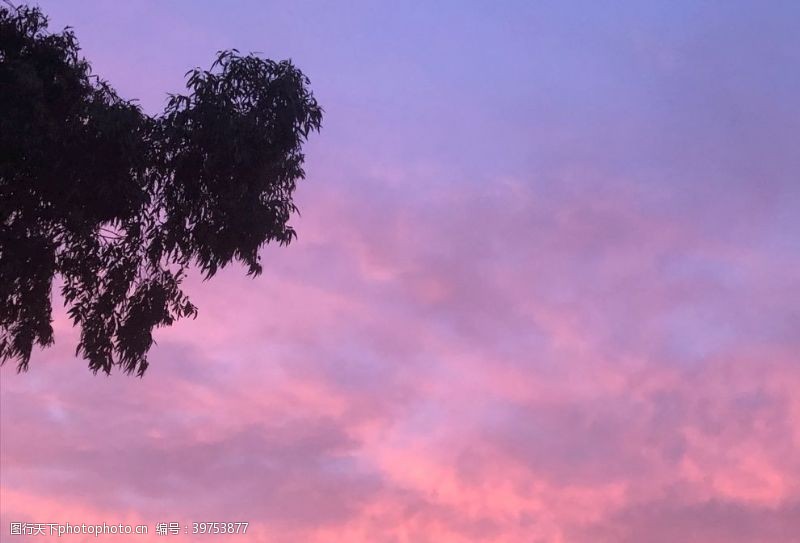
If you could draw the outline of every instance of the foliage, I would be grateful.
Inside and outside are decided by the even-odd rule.
[[[92,74],[90,64],[80,56],[77,41],[69,28],[58,34],[47,33],[47,19],[37,7],[0,10],[0,325],[0,364],[15,359],[19,370],[27,370],[34,344],[44,347],[53,343],[51,298],[56,277],[73,323],[81,329],[76,354],[87,360],[90,370],[110,373],[114,366],[141,376],[145,372],[154,329],[195,314],[197,310],[180,288],[187,271],[197,266],[207,278],[234,261],[242,262],[252,276],[261,273],[258,250],[267,243],[289,244],[296,234],[288,222],[295,209],[292,196],[298,179],[304,178],[302,145],[311,131],[320,130],[322,111],[308,88],[309,80],[289,61],[277,62],[233,51],[221,52],[210,69],[188,71],[187,94],[171,95],[163,115],[148,117],[135,103],[121,99],[109,85]]]

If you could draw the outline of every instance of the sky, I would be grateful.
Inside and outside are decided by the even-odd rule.
[[[164,108],[167,92],[181,92],[188,68],[209,66],[218,50],[231,48],[295,62],[308,76],[325,113],[322,131],[307,144],[307,176],[296,191],[298,240],[287,248],[264,248],[264,275],[254,280],[234,266],[205,283],[195,274],[186,285],[200,316],[159,331],[146,377],[92,375],[74,353],[77,337],[61,308],[55,313],[56,346],[35,354],[25,375],[9,364],[0,369],[0,527],[4,541],[11,522],[147,523],[152,535],[135,540],[396,543],[711,543],[800,542],[800,3],[792,1],[548,2],[338,2],[62,1],[41,1],[54,30],[71,25],[96,72],[152,115]],[[156,522],[249,521],[245,536],[152,536]],[[93,536],[66,536],[65,541],[95,541]]]

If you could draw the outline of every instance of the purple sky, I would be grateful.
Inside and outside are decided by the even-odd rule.
[[[0,534],[7,536],[10,522],[146,522],[250,521],[249,535],[231,541],[397,543],[526,542],[557,543],[800,542],[800,25],[800,2],[767,2],[111,2],[41,1],[54,30],[71,24],[95,70],[127,98],[138,98],[150,114],[162,110],[168,92],[181,92],[187,69],[209,66],[217,50],[230,48],[293,60],[308,76],[325,113],[323,130],[306,146],[308,179],[297,190],[296,244],[265,250],[265,274],[254,281],[232,268],[205,284],[196,277],[187,285],[201,316],[159,332],[146,378],[92,376],[73,354],[76,336],[60,310],[56,318],[56,347],[35,354],[27,375],[2,367]]]

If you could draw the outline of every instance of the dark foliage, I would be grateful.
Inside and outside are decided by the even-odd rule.
[[[155,118],[145,115],[136,104],[120,99],[107,83],[92,75],[72,32],[47,33],[47,19],[37,8],[0,8],[0,307],[0,364],[15,359],[20,370],[27,369],[34,345],[47,346],[53,343],[51,303],[54,280],[60,277],[61,291],[74,324],[81,329],[76,353],[86,359],[91,370],[109,373],[115,365],[129,373],[144,374],[154,329],[197,312],[179,287],[187,271],[197,266],[208,278],[228,264],[239,260],[253,276],[261,272],[258,249],[270,241],[288,245],[296,234],[287,221],[296,209],[291,198],[298,179],[304,178],[302,145],[311,131],[320,129],[322,112],[308,87],[309,80],[288,61],[275,62],[235,51],[221,52],[209,71],[197,69],[188,72],[187,95],[171,95],[164,114]]]

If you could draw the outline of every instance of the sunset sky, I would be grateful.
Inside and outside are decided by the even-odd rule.
[[[186,286],[200,316],[159,331],[146,377],[92,375],[73,353],[78,339],[58,301],[55,347],[34,353],[29,373],[17,374],[13,362],[0,369],[0,539],[6,542],[11,522],[130,523],[248,521],[247,536],[105,536],[98,541],[311,543],[800,543],[800,1],[305,2],[219,1],[40,1],[54,31],[71,25],[96,73],[153,115],[164,108],[167,92],[181,92],[187,69],[209,66],[218,50],[231,48],[295,62],[307,75],[325,114],[322,131],[307,144],[307,178],[296,191],[298,240],[289,247],[264,249],[264,274],[255,280],[233,266],[206,283],[194,274]],[[90,536],[64,536],[65,543],[98,540]],[[42,541],[46,538],[15,536],[9,542]]]

